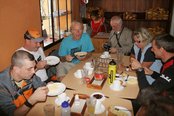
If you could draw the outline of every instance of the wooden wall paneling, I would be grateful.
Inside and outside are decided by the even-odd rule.
[[[121,12],[135,12],[136,2],[136,0],[122,0],[122,5],[123,3],[122,10]]]
[[[105,0],[96,0],[95,3],[94,3],[96,7],[100,7],[105,5],[102,3],[105,3]]]
[[[171,0],[152,0],[153,7],[161,7],[167,9],[169,9],[169,1]]]
[[[145,12],[146,9],[149,4],[148,1],[150,0],[136,0],[136,3],[135,12]]]
[[[105,16],[107,20],[107,22],[109,22],[110,18],[115,15],[119,15],[123,16],[123,13],[127,11],[129,12],[133,12],[140,13],[137,15],[138,19],[139,20],[133,21],[126,21],[124,20],[126,26],[127,26],[132,29],[134,29],[138,28],[142,26],[146,27],[150,27],[154,26],[155,27],[160,26],[166,29],[167,33],[169,31],[170,27],[171,20],[171,16],[170,15],[169,20],[165,21],[151,20],[146,20],[145,16],[145,13],[148,9],[160,7],[170,11],[172,10],[171,4],[173,3],[173,0],[91,0],[89,1],[93,1],[94,8],[97,2],[97,6],[101,5],[100,7],[104,8],[105,10],[108,14],[105,14]],[[143,12],[144,14],[142,14]]]
[[[113,6],[110,8],[113,8],[108,11],[110,12],[114,12],[112,11],[117,12],[121,12],[123,9],[123,1],[121,0],[112,0],[111,4],[110,3],[110,7],[112,5]],[[107,4],[107,3],[106,2],[106,4]]]
[[[72,0],[72,21],[75,20],[81,20],[80,13],[80,0]]]

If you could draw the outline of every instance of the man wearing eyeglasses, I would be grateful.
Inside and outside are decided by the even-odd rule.
[[[129,55],[131,50],[132,44],[133,46],[132,37],[132,31],[126,27],[123,26],[123,22],[121,18],[122,17],[117,16],[113,16],[111,19],[110,24],[112,28],[112,32],[111,30],[110,35],[108,42],[109,43],[111,44],[111,48],[110,48],[109,52],[114,53],[116,53],[119,47],[120,48],[121,48],[123,53],[126,55]]]
[[[32,106],[38,102],[44,101],[46,100],[46,96],[48,92],[48,88],[44,85],[46,84],[40,80],[40,78],[35,75],[34,76],[35,72],[36,64],[35,59],[33,55],[25,51],[21,50],[15,52],[12,56],[11,61],[11,66],[2,72],[0,74],[0,114],[4,116],[5,115],[11,115],[9,116],[18,115],[16,116],[22,115],[20,116],[26,115],[28,111],[32,108]]]

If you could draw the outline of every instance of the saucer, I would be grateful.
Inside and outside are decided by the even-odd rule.
[[[55,103],[57,106],[61,106],[61,105],[63,101],[62,101],[58,98],[55,99]],[[67,96],[65,100],[65,101],[69,101],[71,99]]]
[[[102,58],[110,58],[112,56],[108,55],[105,55],[103,54],[99,57]]]
[[[137,77],[133,76],[129,76],[126,82],[129,84],[137,84],[138,82]]]
[[[74,74],[74,76],[77,78],[82,78],[82,76],[78,75],[76,71]]]
[[[120,89],[114,88],[112,87],[115,85],[111,84],[110,86],[111,90],[117,91],[121,91],[125,88],[122,86],[120,86]]]
[[[105,110],[105,106],[102,104],[101,103],[101,108],[96,109],[95,107],[95,114],[100,114],[104,112]]]

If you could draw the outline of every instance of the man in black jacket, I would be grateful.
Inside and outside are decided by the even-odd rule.
[[[142,67],[140,63],[135,59],[133,58],[131,59],[131,63],[132,69],[136,70],[137,75],[138,79],[138,83],[140,90],[150,86],[159,90],[162,94],[166,96],[168,92],[174,92],[174,37],[168,34],[163,34],[165,35],[160,35],[155,38],[152,42],[152,50],[154,53],[156,58],[158,58],[162,60],[163,64],[160,74],[145,67]],[[152,84],[153,85],[149,85],[145,77],[145,74],[151,75],[155,80]]]

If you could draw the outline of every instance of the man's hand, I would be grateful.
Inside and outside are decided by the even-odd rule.
[[[109,52],[112,53],[116,53],[117,51],[117,49],[112,47],[113,48],[110,48]]]
[[[68,60],[69,62],[73,60],[71,59],[75,58],[70,55],[66,55],[68,56],[65,56],[67,62]]]
[[[34,104],[38,102],[45,101],[46,99],[47,94],[49,90],[48,91],[48,87],[44,86],[45,87],[41,87],[37,88],[28,100],[30,103],[34,105]]]
[[[131,63],[131,66],[133,70],[138,70],[136,69],[142,68],[142,66],[140,62],[134,58],[132,58],[130,59]]]
[[[146,67],[144,67],[145,74],[150,75],[154,74],[153,73],[153,71]]]
[[[44,60],[37,62],[36,66],[38,68],[36,69],[41,69],[46,68],[44,67],[48,64],[47,63],[45,60]]]

